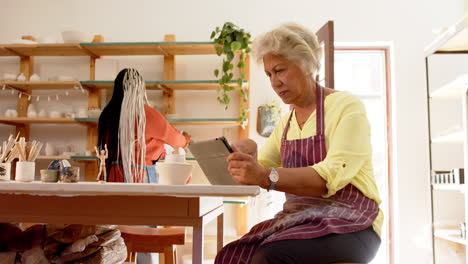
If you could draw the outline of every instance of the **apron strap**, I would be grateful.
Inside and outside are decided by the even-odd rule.
[[[316,113],[316,135],[323,135],[324,133],[324,88],[320,84],[316,83],[316,94],[317,98]],[[287,137],[287,133],[289,129],[291,120],[293,115],[293,111],[295,111],[295,109],[293,109],[289,117],[282,135],[282,143]]]
[[[324,133],[324,88],[320,84],[316,83],[317,97],[316,116],[316,134],[319,135],[323,135]]]

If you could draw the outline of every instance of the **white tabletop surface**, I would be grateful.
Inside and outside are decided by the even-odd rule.
[[[223,197],[246,196],[256,196],[260,194],[260,186],[232,185],[197,185],[193,184],[185,185],[165,185],[138,183],[106,183],[102,184],[95,182],[63,183],[45,183],[38,181],[25,183],[12,181],[4,182],[0,181],[0,193],[15,193],[34,194],[57,195],[117,195],[170,196],[214,196]]]

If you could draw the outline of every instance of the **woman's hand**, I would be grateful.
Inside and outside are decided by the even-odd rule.
[[[182,131],[182,135],[185,137],[186,141],[186,146],[190,143],[191,139],[191,135],[187,132],[186,131]]]
[[[256,142],[250,139],[244,139],[237,141],[232,144],[231,145],[231,146],[235,152],[241,152],[249,155],[255,158],[256,160],[257,150],[257,146]]]
[[[240,152],[234,152],[229,155],[227,159],[228,165],[228,169],[234,180],[239,183],[245,185],[258,185],[266,189],[269,185],[269,181],[268,177],[270,170],[262,167],[254,158],[254,157],[249,154],[244,153]]]

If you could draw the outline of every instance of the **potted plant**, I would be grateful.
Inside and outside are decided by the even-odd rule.
[[[236,89],[232,84],[235,80],[239,88],[238,92],[245,103],[249,96],[243,88],[243,83],[245,75],[242,71],[246,66],[245,61],[246,55],[250,53],[250,48],[249,46],[251,35],[241,28],[230,22],[226,22],[222,28],[217,27],[212,33],[210,39],[213,39],[216,52],[218,56],[223,56],[221,69],[214,69],[214,75],[218,80],[219,86],[217,90],[218,94],[217,98],[218,102],[225,105],[226,110],[230,102],[230,98],[228,92],[232,91]],[[239,123],[246,122],[245,118],[248,110],[244,108],[240,105]],[[239,71],[239,75],[236,79],[233,72],[236,67]],[[240,56],[236,66],[234,60],[237,54]]]

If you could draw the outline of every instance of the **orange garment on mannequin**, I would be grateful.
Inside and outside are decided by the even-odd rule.
[[[134,171],[138,171],[138,166],[144,165],[149,166],[153,165],[153,161],[158,160],[164,152],[164,144],[168,144],[175,148],[184,147],[188,144],[186,139],[178,130],[173,127],[161,113],[146,105],[144,107],[146,118],[146,126],[145,133],[146,151],[145,164],[137,164]],[[108,182],[124,182],[123,168],[122,164],[112,164],[108,178]]]

